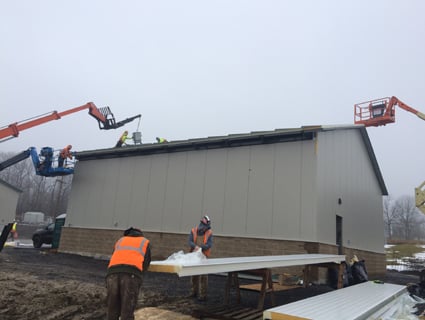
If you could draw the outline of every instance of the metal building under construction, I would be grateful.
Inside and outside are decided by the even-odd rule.
[[[118,148],[78,152],[66,223],[62,231],[59,251],[93,255],[110,255],[115,242],[129,226],[140,227],[151,241],[154,259],[163,259],[180,250],[187,250],[187,240],[190,229],[197,224],[203,214],[211,216],[214,235],[213,257],[223,257],[317,253],[345,254],[348,258],[355,254],[365,261],[370,275],[385,274],[384,231],[382,197],[387,191],[365,127],[361,125],[342,126],[314,126],[214,137],[129,146]]]

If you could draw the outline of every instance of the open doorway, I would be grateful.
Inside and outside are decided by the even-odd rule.
[[[343,219],[341,216],[337,215],[336,216],[336,243],[338,247],[338,254],[341,255],[343,254],[343,242],[342,231]]]

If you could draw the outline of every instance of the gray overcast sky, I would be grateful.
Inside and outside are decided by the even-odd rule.
[[[62,111],[93,101],[98,107],[109,106],[118,120],[142,113],[140,128],[144,142],[151,143],[158,135],[175,140],[313,125],[353,124],[353,104],[364,101],[394,95],[414,108],[425,112],[425,0],[339,1],[274,1],[270,0],[208,1],[111,1],[107,0],[75,1],[12,1],[0,0],[0,98],[1,126],[55,110]],[[413,196],[413,189],[425,180],[424,164],[425,154],[419,139],[425,131],[425,123],[411,113],[396,109],[396,124],[367,129],[390,194],[396,197],[407,194]],[[56,150],[71,143],[76,151],[112,147],[124,129],[136,132],[137,120],[117,130],[100,131],[95,120],[83,111],[22,132],[19,137],[0,144],[0,151],[18,152],[30,147],[53,146]]]

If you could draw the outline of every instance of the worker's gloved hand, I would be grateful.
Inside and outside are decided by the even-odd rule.
[[[207,245],[203,245],[201,246],[202,250],[207,250],[208,248],[208,246]]]

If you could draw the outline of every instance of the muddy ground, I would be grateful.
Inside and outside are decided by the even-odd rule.
[[[46,320],[97,319],[105,319],[105,297],[106,293],[104,276],[107,266],[107,261],[82,256],[59,253],[55,253],[49,248],[36,249],[28,247],[5,247],[0,254],[0,319],[9,320],[42,319]],[[139,309],[137,319],[189,319],[193,310],[208,305],[222,305],[226,277],[212,274],[209,279],[208,301],[203,303],[187,296],[190,291],[190,281],[188,277],[180,278],[176,275],[160,273],[147,272],[144,281],[138,304]],[[283,304],[333,290],[326,286],[312,286],[308,288],[298,288],[274,293],[278,304]],[[389,272],[384,281],[397,284],[418,283],[418,275]],[[255,309],[258,299],[258,292],[241,290],[242,304]],[[259,282],[254,280],[242,280],[242,284]],[[265,305],[265,309],[271,307],[268,296]]]

